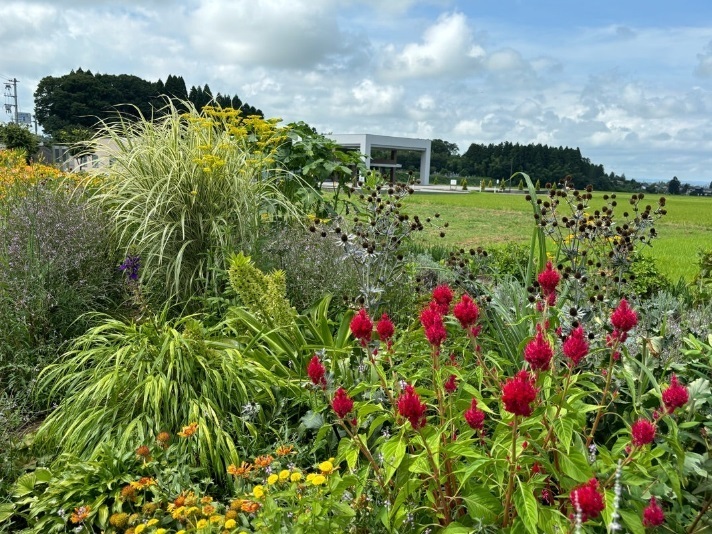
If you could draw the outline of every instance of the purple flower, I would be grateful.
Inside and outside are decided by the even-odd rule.
[[[119,266],[119,270],[123,271],[127,276],[129,280],[134,281],[138,280],[140,264],[140,257],[135,255],[127,255],[123,263]]]

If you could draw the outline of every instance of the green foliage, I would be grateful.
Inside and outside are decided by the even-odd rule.
[[[630,266],[631,280],[630,284],[635,294],[643,298],[647,298],[658,292],[668,290],[672,284],[658,269],[655,261],[652,257],[638,253],[633,258]]]
[[[276,270],[268,274],[261,272],[253,263],[250,257],[241,253],[231,255],[228,273],[230,284],[240,299],[241,303],[260,318],[263,322],[277,328],[291,326],[295,313],[286,297],[286,280],[284,271]]]
[[[245,352],[236,340],[224,336],[222,325],[206,328],[195,316],[184,317],[172,322],[161,316],[149,317],[143,324],[127,323],[109,317],[76,339],[61,361],[44,369],[39,378],[39,388],[59,404],[43,423],[37,434],[37,444],[47,450],[58,450],[88,458],[102,445],[107,444],[122,452],[131,451],[158,431],[176,432],[184,425],[195,421],[199,425],[198,452],[191,461],[219,479],[224,477],[226,465],[239,459],[234,440],[235,433],[246,432],[246,420],[240,418],[246,407],[269,406],[275,401],[271,389],[276,379],[265,366],[273,366],[268,357],[262,362],[255,358],[256,352]],[[258,410],[258,417],[266,417],[263,410]]]
[[[142,280],[151,294],[158,294],[160,302],[171,297],[181,303],[210,291],[214,294],[220,293],[218,271],[226,269],[226,254],[238,250],[250,250],[272,219],[297,215],[295,209],[278,189],[281,171],[276,167],[272,152],[284,139],[274,128],[274,122],[241,118],[238,112],[208,108],[199,113],[187,103],[189,113],[183,113],[171,101],[164,117],[155,121],[142,119],[135,123],[124,120],[104,125],[94,147],[107,146],[113,161],[109,169],[101,169],[102,176],[92,200],[110,216],[116,238],[123,250],[134,249],[142,260]]]
[[[30,132],[28,128],[18,124],[12,123],[0,124],[0,143],[3,143],[7,149],[19,149],[24,151],[26,159],[29,162],[35,155],[39,148],[39,142],[38,137]]]

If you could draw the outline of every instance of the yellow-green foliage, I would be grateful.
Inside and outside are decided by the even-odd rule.
[[[230,259],[229,276],[230,284],[236,292],[245,306],[252,312],[258,315],[267,322],[275,326],[287,326],[292,323],[295,312],[286,297],[286,283],[285,272],[276,269],[267,275],[254,266],[249,256],[240,253],[236,255],[232,255]]]

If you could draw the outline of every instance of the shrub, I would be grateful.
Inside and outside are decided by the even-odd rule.
[[[141,119],[135,123],[123,120],[104,125],[87,151],[107,151],[111,165],[96,170],[102,175],[92,200],[109,215],[118,242],[124,254],[133,249],[143,263],[142,280],[148,289],[159,296],[158,303],[170,297],[180,302],[211,292],[217,295],[220,291],[216,273],[226,269],[225,258],[228,253],[240,250],[250,251],[270,221],[278,217],[295,216],[296,210],[279,190],[280,171],[273,154],[287,138],[273,127],[276,121],[264,121],[256,117],[241,118],[238,110],[217,110],[208,106],[199,113],[188,102],[178,106],[171,101],[160,120]]]

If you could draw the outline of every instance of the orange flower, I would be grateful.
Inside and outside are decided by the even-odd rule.
[[[137,481],[133,481],[129,484],[137,490],[142,490],[156,484],[155,480],[150,477],[142,477]]]
[[[249,500],[242,503],[241,508],[242,511],[248,513],[254,513],[260,508],[260,504],[258,502],[250,501]]]
[[[167,432],[162,432],[157,435],[156,440],[161,447],[166,448],[168,445],[169,440],[170,442],[170,434]]]
[[[243,462],[239,468],[234,464],[230,464],[227,469],[228,473],[236,477],[248,478],[249,474],[253,467],[252,465],[245,462]]]
[[[272,463],[273,459],[274,458],[270,455],[262,455],[264,456],[259,456],[254,460],[254,464],[259,468],[263,468],[267,467]]]
[[[87,505],[77,507],[70,517],[71,522],[75,524],[82,523],[86,519],[87,519],[91,511],[91,506]]]
[[[278,457],[282,457],[288,455],[292,453],[294,448],[292,445],[281,445],[276,449],[275,453]]]
[[[146,461],[150,461],[151,457],[150,454],[150,450],[148,446],[144,445],[142,445],[136,449],[136,455],[143,458],[145,462]]]
[[[186,503],[186,499],[185,495],[181,493],[174,501],[173,503],[176,508],[183,507]]]
[[[128,501],[133,502],[136,498],[136,489],[133,484],[124,486],[121,491],[120,496],[121,501]]]
[[[197,432],[198,428],[198,424],[197,422],[193,422],[188,425],[189,426],[184,426],[182,430],[183,431],[178,432],[178,435],[185,438],[189,437],[193,435]]]

